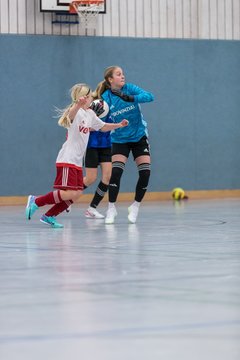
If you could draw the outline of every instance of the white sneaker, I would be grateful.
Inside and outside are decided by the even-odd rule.
[[[103,219],[104,217],[105,216],[101,214],[94,208],[90,207],[86,210],[85,215],[86,218],[97,219]]]
[[[110,207],[112,208],[108,208],[107,213],[106,211],[105,224],[113,224],[116,216],[117,216],[117,212],[115,207]]]
[[[139,207],[137,206],[131,205],[128,209],[129,215],[128,213],[128,218],[129,222],[134,224],[136,222],[139,210]]]

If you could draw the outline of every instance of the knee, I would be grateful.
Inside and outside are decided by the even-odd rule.
[[[72,199],[70,199],[74,202],[76,202],[78,200],[82,193],[82,191],[78,190],[74,191],[73,190],[71,196],[72,194]]]
[[[89,175],[84,178],[84,183],[86,186],[90,186],[92,184],[96,181],[97,177],[96,175]]]

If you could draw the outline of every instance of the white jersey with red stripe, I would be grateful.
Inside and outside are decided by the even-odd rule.
[[[66,142],[62,146],[61,150],[60,150],[56,160],[56,166],[63,166],[81,168],[83,163],[83,160],[88,142],[90,129],[99,130],[106,124],[97,117],[95,113],[90,109],[85,110],[80,108],[77,113],[72,123],[68,129],[68,136]]]

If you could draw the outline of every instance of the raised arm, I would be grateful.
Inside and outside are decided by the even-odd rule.
[[[126,87],[121,90],[117,89],[112,89],[111,92],[115,95],[119,97],[123,100],[127,102],[131,102],[142,103],[150,102],[154,100],[154,98],[153,94],[144,90],[137,86],[132,84],[128,84]]]
[[[83,107],[86,103],[87,99],[84,95],[84,97],[80,97],[78,101],[72,105],[72,106],[69,111],[68,115],[70,120],[71,120],[72,122],[75,117],[79,109]]]
[[[134,101],[140,103],[152,102],[154,99],[154,95],[150,92],[146,91],[139,87],[135,85],[131,84],[130,90],[132,95],[134,96]]]

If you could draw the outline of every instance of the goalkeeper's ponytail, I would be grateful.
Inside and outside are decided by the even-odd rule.
[[[107,80],[104,80],[102,81],[98,84],[96,89],[95,90],[92,94],[92,95],[94,99],[100,99],[102,94],[108,89],[110,88],[110,87],[106,81]]]
[[[106,90],[111,89],[111,85],[109,81],[109,78],[112,78],[115,70],[116,69],[120,67],[118,66],[114,65],[116,66],[111,66],[105,69],[104,74],[104,80],[99,83],[96,89],[92,94],[94,99],[99,99],[103,96],[101,96]]]

